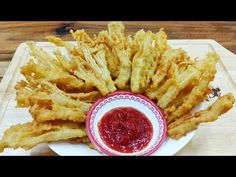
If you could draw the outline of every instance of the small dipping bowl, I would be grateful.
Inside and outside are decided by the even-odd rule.
[[[142,95],[124,91],[119,91],[108,95],[96,101],[91,107],[87,114],[86,127],[89,139],[91,140],[92,144],[98,148],[101,152],[107,155],[116,156],[148,156],[157,151],[163,142],[166,136],[167,130],[167,126],[165,118],[161,110],[157,106],[156,104],[146,97]],[[117,108],[121,107],[130,107],[135,109],[142,113],[146,116],[150,122],[152,126],[152,132],[153,130],[152,136],[148,144],[142,149],[138,151],[128,153],[121,152],[113,149],[106,145],[101,136],[99,132],[99,124],[104,115],[111,110]]]

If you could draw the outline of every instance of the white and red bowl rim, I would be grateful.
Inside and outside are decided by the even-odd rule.
[[[146,97],[140,94],[138,94],[126,91],[117,91],[99,99],[91,106],[87,114],[86,124],[86,128],[88,136],[93,145],[94,145],[99,148],[100,151],[108,155],[113,156],[118,155],[114,153],[113,153],[106,149],[101,146],[96,140],[92,134],[91,131],[90,123],[91,117],[92,114],[97,105],[105,99],[106,99],[115,95],[122,95],[127,94],[125,95],[130,95],[141,98],[148,102],[157,110],[160,115],[163,122],[164,128],[163,134],[162,137],[157,145],[153,147],[153,148],[142,154],[142,156],[148,156],[157,151],[160,147],[164,141],[167,135],[167,125],[165,117],[161,109],[152,101]],[[132,155],[132,153],[129,154]]]

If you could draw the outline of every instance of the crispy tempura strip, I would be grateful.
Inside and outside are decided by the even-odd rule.
[[[218,54],[210,52],[208,53],[207,53],[206,57],[203,59],[195,62],[195,64],[194,64],[197,69],[201,72],[203,73],[207,71],[210,67],[211,69],[213,65],[215,68],[216,63],[218,62],[220,58]]]
[[[156,73],[153,75],[152,79],[152,83],[146,92],[147,96],[151,99],[155,99],[157,92],[158,87],[160,84],[164,79],[173,78],[177,78],[177,76],[180,72],[180,67],[181,63],[185,62],[189,60],[189,58],[184,50],[180,49],[172,49],[170,48],[165,51],[160,58],[160,63],[157,67]]]
[[[161,54],[167,47],[167,43],[165,35],[163,32],[158,32],[156,35],[151,32],[152,31],[144,32],[142,29],[135,34],[134,39],[134,45],[136,45],[135,49],[133,50],[137,50],[137,52],[134,56],[133,60],[132,61],[132,72],[130,82],[131,80],[131,88],[132,92],[141,93],[147,89],[152,78],[156,70],[156,67]]]
[[[74,73],[73,67],[71,62],[64,56],[62,54],[59,50],[55,50],[54,53],[54,54],[56,57],[56,58],[64,69],[69,73],[71,77],[76,78],[76,80],[72,79],[66,79],[60,78],[55,81],[59,82],[57,85],[58,87],[64,91],[69,92],[90,92],[95,90],[95,88],[91,83],[85,82],[80,78],[76,77],[76,76]],[[81,89],[75,87],[77,84],[77,82],[82,82],[81,87]],[[77,58],[73,56],[72,56],[73,59]],[[76,70],[77,68],[77,63],[76,65]],[[65,84],[64,86],[63,84],[64,82]],[[62,84],[60,84],[61,82]]]
[[[98,100],[98,99],[102,97],[102,96],[101,92],[97,91],[90,91],[92,92],[84,93],[69,93],[65,95],[74,99],[79,99],[81,101],[88,103],[93,103]]]
[[[76,30],[75,32],[72,30],[70,30],[70,32],[75,40],[77,41],[77,45],[79,46],[83,43],[86,43],[88,46],[93,47],[95,46],[95,41],[93,41],[93,39],[89,37],[89,35],[84,31],[86,30],[82,29],[80,30]]]
[[[88,83],[90,83],[98,89],[102,94],[102,95],[106,95],[110,92],[109,91],[106,86],[106,83],[102,80],[98,78],[97,77],[91,70],[86,69],[83,65],[78,62],[77,63],[78,69],[74,70],[74,74],[78,77],[84,80]]]
[[[54,92],[55,93],[57,92],[66,96],[70,98],[76,99],[77,101],[77,99],[83,102],[90,103],[91,103],[95,102],[98,98],[102,97],[101,93],[98,91],[94,91],[86,93],[80,92],[82,93],[66,93],[57,88],[56,86],[46,81],[43,81],[41,84],[48,87],[49,89],[50,87],[50,92]]]
[[[30,105],[29,98],[33,93],[29,85],[30,84],[23,80],[19,80],[21,81],[18,81],[15,87],[16,91],[17,89],[16,95],[17,107],[29,107]]]
[[[51,76],[48,72],[44,65],[37,65],[31,58],[27,63],[27,64],[21,67],[20,70],[21,74],[23,74],[26,79],[31,85],[32,86],[37,86],[40,82],[42,79],[46,79],[51,80]]]
[[[157,46],[161,53],[162,53],[166,50],[167,50],[169,46],[168,47],[167,40],[167,36],[164,30],[164,28],[160,28],[160,30],[155,34],[156,38],[154,39],[156,39],[155,42]]]
[[[201,80],[198,85],[195,86],[184,102],[179,108],[168,117],[167,121],[170,122],[183,115],[188,112],[192,110],[193,108],[194,107],[199,104],[205,100],[210,91],[209,84],[214,78],[215,73],[211,75],[212,74],[207,73],[205,74],[204,74],[202,79]]]
[[[68,93],[73,93],[84,92],[86,93],[96,90],[96,88],[90,84],[86,83],[80,79],[75,79],[71,77],[61,77],[63,78],[59,78],[51,81],[53,82],[51,83],[55,83],[57,86],[59,88],[65,92]]]
[[[104,44],[99,44],[98,47],[99,49],[104,51],[105,55],[105,57],[107,65],[108,68],[112,77],[112,78],[116,79],[118,75],[120,62],[119,61],[116,54],[106,45]]]
[[[101,31],[95,40],[97,44],[102,44],[106,45],[110,49],[106,49],[106,52],[109,54],[105,57],[112,57],[107,59],[108,66],[114,79],[116,79],[115,82],[116,86],[120,89],[125,89],[126,86],[129,81],[131,73],[131,52],[129,48],[128,41],[129,43],[130,38],[127,38],[124,33],[125,28],[122,22],[110,22],[112,23],[108,23],[108,31]],[[113,54],[110,53],[111,50]]]
[[[197,82],[193,82],[191,83],[180,92],[176,98],[171,101],[170,106],[174,105],[178,107],[182,105],[189,95],[194,87],[199,83]]]
[[[123,39],[125,30],[125,27],[123,23],[119,21],[115,21],[117,22],[109,22],[108,25],[107,25],[110,36],[111,38],[112,36],[113,40],[118,42]]]
[[[124,33],[125,31],[125,27],[123,23],[121,22],[111,22],[107,24],[108,31],[103,31],[99,32],[98,36],[94,39],[97,45],[98,44],[104,44],[110,48],[111,50],[114,47],[120,46],[123,47],[127,47],[125,41],[126,43],[126,38]]]
[[[177,64],[176,63],[172,63],[171,62],[170,67],[168,71],[168,78],[171,78],[178,79],[178,77],[181,72],[179,72],[179,68]]]
[[[219,56],[214,53],[208,53],[206,58],[202,60],[195,62],[195,64],[191,67],[195,67],[200,73],[201,71],[201,77],[199,77],[197,81],[192,80],[194,81],[192,83],[188,84],[186,88],[185,88],[178,94],[176,98],[171,101],[171,103],[169,103],[169,107],[164,110],[166,116],[169,122],[176,118],[180,117],[180,116],[189,111],[191,111],[192,108],[197,105],[205,99],[208,93],[209,94],[210,93],[209,84],[214,78],[214,76],[216,72],[216,64],[219,58]],[[180,108],[178,112],[177,109],[178,108],[183,104],[182,108]],[[175,115],[170,115],[174,112],[176,112]],[[185,69],[181,72],[184,73]],[[184,104],[185,100],[187,102]],[[183,113],[181,115],[181,112],[185,112]]]
[[[80,110],[82,109],[76,108],[70,107],[70,108],[60,105],[54,102],[54,103],[50,100],[39,100],[39,98],[36,102],[29,110],[34,120],[38,122],[43,122],[59,120],[64,121],[69,121],[76,122],[80,123],[85,122],[86,118],[85,114]]]
[[[32,90],[29,87],[25,81],[21,81],[16,85],[17,91],[17,107],[30,107],[29,111],[34,119],[39,122],[43,122],[51,120],[68,120],[76,122],[85,122],[85,114],[88,110],[90,108],[91,104],[83,102],[84,101],[75,100],[71,98],[65,93],[58,89],[54,89],[57,87],[52,88],[52,84],[46,82],[46,81],[42,83],[42,87]],[[45,88],[45,84],[47,87],[49,88]]]
[[[184,89],[190,82],[197,81],[197,80],[200,76],[200,72],[195,68],[193,67],[191,67],[189,68],[181,74],[179,76],[177,80],[178,80],[177,84],[172,86],[168,88],[167,92],[162,95],[158,101],[158,105],[162,108],[166,108],[171,101],[173,99],[178,95],[180,91]]]
[[[218,98],[214,103],[205,110],[195,113],[192,115],[185,115],[182,117],[178,119],[169,125],[168,126],[168,134],[171,138],[176,139],[178,139],[185,135],[189,132],[197,128],[197,126],[201,123],[207,122],[211,122],[217,120],[220,115],[223,114],[233,107],[235,100],[232,93],[228,93],[228,94]]]
[[[69,53],[69,54],[74,55],[75,55],[78,56],[76,55],[82,56],[82,52],[78,50],[76,50],[76,47],[70,43],[65,41],[64,41],[58,37],[52,36],[47,36],[46,39],[50,42],[51,42],[57,46],[61,47],[65,47],[66,49]]]
[[[146,36],[141,46],[139,46],[139,50],[138,51],[135,55],[132,61],[132,70],[131,77],[130,81],[131,91],[137,93],[141,93],[147,88],[151,78],[150,76],[155,73],[156,58],[160,54],[154,49],[156,48],[152,47],[154,39],[152,38],[151,34],[145,33],[143,30],[143,33],[139,32],[136,34],[144,35]],[[151,75],[150,73],[151,71]]]
[[[66,93],[58,89],[54,86],[46,81],[42,82],[42,84],[40,88],[35,88],[37,89],[32,90],[27,82],[23,81],[16,85],[17,92],[17,96],[16,98],[18,107],[26,107],[33,106],[34,103],[29,101],[30,100],[50,100],[54,103],[57,103],[63,106],[71,108],[76,108],[80,109],[85,113],[88,111],[91,105],[92,104],[88,103],[78,100],[73,99]]]
[[[130,78],[131,74],[131,67],[130,52],[128,48],[127,50],[123,50],[117,51],[117,56],[119,60],[120,64],[120,69],[118,71],[118,75],[116,80],[115,81],[116,86],[120,89],[125,89],[126,86]]]
[[[35,42],[27,42],[31,55],[35,57],[39,62],[39,63],[43,65],[45,69],[52,69],[60,71],[62,71],[62,69],[57,61],[58,60],[56,60],[47,52],[42,48],[38,47],[36,47]]]
[[[26,78],[28,82],[34,85],[40,84],[41,80],[47,80],[53,83],[56,83],[61,89],[62,87],[64,91],[72,92],[70,91],[83,91],[87,92],[92,90],[92,87],[84,83],[81,79],[77,78],[68,72],[66,69],[57,59],[53,58],[47,54],[48,53],[41,48],[37,47],[36,47],[34,43],[29,43],[29,47],[32,54],[37,60],[37,64],[32,60],[29,61],[26,65],[21,68],[21,72]]]
[[[171,101],[171,100],[175,99],[178,94],[188,85],[191,83],[195,82],[199,82],[198,81],[202,73],[206,71],[210,67],[213,65],[214,67],[218,58],[218,56],[217,55],[213,53],[209,53],[206,58],[203,59],[195,62],[194,64],[189,67],[180,74],[179,75],[177,79],[179,84],[171,86],[166,93],[162,95],[162,97],[158,100],[158,104],[162,109],[166,108]]]
[[[115,85],[112,79],[111,78],[110,73],[108,69],[106,64],[104,52],[103,51],[99,51],[93,58],[89,49],[87,45],[84,45],[82,48],[82,49],[84,53],[85,59],[89,64],[90,66],[97,75],[99,75],[99,79],[100,77],[106,84],[106,86],[109,92],[114,92],[116,89]]]
[[[88,111],[91,105],[90,103],[86,103],[79,100],[75,100],[70,98],[63,94],[57,93],[53,93],[46,95],[46,93],[44,97],[43,95],[41,96],[40,94],[31,96],[30,98],[33,99],[47,99],[45,100],[49,99],[63,106],[70,108],[77,108],[81,109],[85,114]],[[41,91],[40,93],[42,93]]]
[[[131,74],[131,52],[129,47],[128,46],[128,38],[124,35],[125,27],[123,23],[121,22],[110,22],[112,23],[108,23],[108,28],[109,34],[112,39],[114,44],[113,45],[114,51],[112,52],[115,52],[120,64],[118,70],[118,75],[115,81],[116,86],[120,89],[124,89],[129,81]]]
[[[25,66],[21,67],[21,72],[25,77],[26,79],[31,85],[36,87],[38,85],[44,80],[54,83],[61,89],[66,92],[80,91],[84,91],[85,92],[93,90],[91,86],[89,86],[84,82],[80,79],[79,79],[72,75],[68,73],[59,71],[51,70],[46,70],[39,65],[30,60]]]
[[[87,112],[89,109],[91,105],[90,103],[86,103],[82,101],[78,100],[76,100],[72,99],[67,96],[63,94],[58,92],[59,93],[52,93],[48,96],[54,101],[57,102],[57,103],[66,107],[73,108],[73,107],[81,109],[84,113],[88,113]]]
[[[84,126],[81,126],[81,124],[65,122],[62,124],[53,123],[47,122],[49,123],[45,123],[29,122],[31,123],[20,124],[12,126],[9,129],[5,131],[3,136],[1,140],[0,141],[0,153],[1,151],[2,153],[5,148],[14,148],[12,149],[22,148],[26,150],[30,149],[41,143],[47,143],[56,141],[65,140],[72,138],[76,138],[78,137],[82,138],[86,136],[86,132]]]
[[[179,104],[181,99],[185,101],[181,104],[175,105],[174,107],[178,108],[177,110],[173,110],[173,108],[171,109],[173,112],[172,115],[168,116],[167,120],[170,122],[186,113],[190,111],[197,105],[203,101],[210,92],[209,83],[213,80],[216,73],[216,64],[219,59],[219,56],[213,53],[208,53],[206,58],[202,61],[196,62],[195,66],[201,73],[202,71],[201,78],[197,79],[199,80],[192,89],[188,96],[185,96],[185,99],[184,99],[180,97],[178,102]]]
[[[156,94],[156,98],[159,100],[168,90],[169,88],[173,86],[178,87],[177,79],[171,78],[172,79],[168,79],[164,84],[159,87]]]
[[[86,61],[82,58],[78,56],[74,56],[70,62],[63,56],[59,50],[55,51],[54,54],[55,54],[57,58],[63,66],[64,67],[71,73],[72,73],[79,78],[83,80],[84,80],[87,85],[91,85],[97,88],[103,95],[107,95],[109,92],[108,87],[107,89],[106,83],[103,79],[104,76],[101,75],[102,71],[101,70],[95,61],[94,58],[91,57],[91,52],[90,54],[87,48],[83,50],[86,52],[86,57],[87,61]],[[100,72],[97,72],[97,68],[98,70]],[[99,58],[101,59],[103,60],[103,58]],[[108,78],[108,82],[110,78]],[[100,61],[103,62],[105,62],[104,61]]]
[[[27,82],[23,80],[19,80],[21,81],[18,81],[15,87],[15,88],[17,91],[16,93],[17,107],[27,107],[32,106],[32,105],[29,100],[31,96],[42,96],[40,97],[48,96],[48,92],[47,92],[41,87],[33,87]]]
[[[103,79],[104,80],[105,80],[107,88],[108,88],[109,92],[113,92],[117,90],[115,86],[115,84],[112,79],[110,73],[109,68],[108,70],[105,58],[105,54],[104,51],[98,51],[94,57],[96,59],[97,65],[98,65],[100,70],[100,74],[102,75]]]
[[[161,58],[161,62],[156,71],[156,72],[152,78],[153,83],[152,84],[150,87],[157,87],[159,83],[163,80],[168,73],[168,71],[171,65],[171,63],[178,63],[182,60],[186,60],[187,56],[186,52],[181,49],[167,49],[163,54]]]
[[[175,99],[171,101],[168,107],[164,109],[165,117],[168,119],[171,114],[175,111],[176,111],[179,106],[181,106],[188,97],[192,90],[196,85],[195,81],[194,83],[190,84],[179,93]]]

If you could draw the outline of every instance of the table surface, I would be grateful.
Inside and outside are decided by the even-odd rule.
[[[44,37],[48,35],[55,35],[60,37],[65,40],[72,40],[70,33],[69,34],[70,29],[77,29],[81,28],[86,30],[90,34],[95,34],[99,31],[106,29],[107,22],[104,21],[100,22],[90,22],[86,21],[78,22],[59,22],[61,21],[54,22],[0,22],[0,82],[13,56],[16,49],[19,44],[28,40],[41,41],[46,41]],[[145,30],[158,31],[162,26],[164,29],[168,36],[168,39],[214,39],[226,48],[236,54],[236,22],[209,22],[199,22],[201,21],[194,22],[186,21],[182,22],[180,21],[156,22],[152,21],[150,22],[144,21],[146,22],[137,21],[139,22],[124,22],[126,27],[126,34],[134,34],[138,30],[142,28]],[[45,155],[55,155],[49,148]]]
[[[86,30],[89,34],[93,34],[105,29],[107,23],[106,21],[98,22],[100,21],[92,22],[84,21],[80,22],[76,22],[72,21],[62,22],[58,21],[54,22],[44,21],[46,22],[0,22],[0,82],[9,64],[16,49],[19,44],[28,40],[41,41],[47,41],[43,38],[48,35],[56,35],[61,37],[66,40],[72,40],[71,36],[69,32],[70,29],[75,29],[82,28]],[[158,31],[162,27],[164,28],[168,36],[168,39],[214,39],[222,45],[236,54],[236,22],[225,21],[219,22],[214,21],[212,22],[205,22],[198,21],[194,22],[188,21],[166,21],[156,22],[152,21],[148,22],[149,21],[141,22],[142,21],[135,22],[125,22],[126,30],[127,34],[134,34],[138,29],[142,28],[146,30]]]

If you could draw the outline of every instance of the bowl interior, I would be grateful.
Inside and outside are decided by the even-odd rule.
[[[114,94],[96,102],[92,109],[88,112],[87,124],[86,124],[89,136],[93,144],[97,146],[103,153],[110,155],[149,155],[157,150],[163,141],[166,135],[166,123],[162,113],[153,102],[145,98],[132,94],[122,93]],[[109,147],[105,144],[101,138],[99,133],[98,124],[101,119],[104,115],[104,114],[113,109],[118,107],[132,107],[138,110],[144,114],[150,121],[153,127],[153,135],[148,145],[143,149],[137,152],[131,153],[122,153],[114,150]]]

